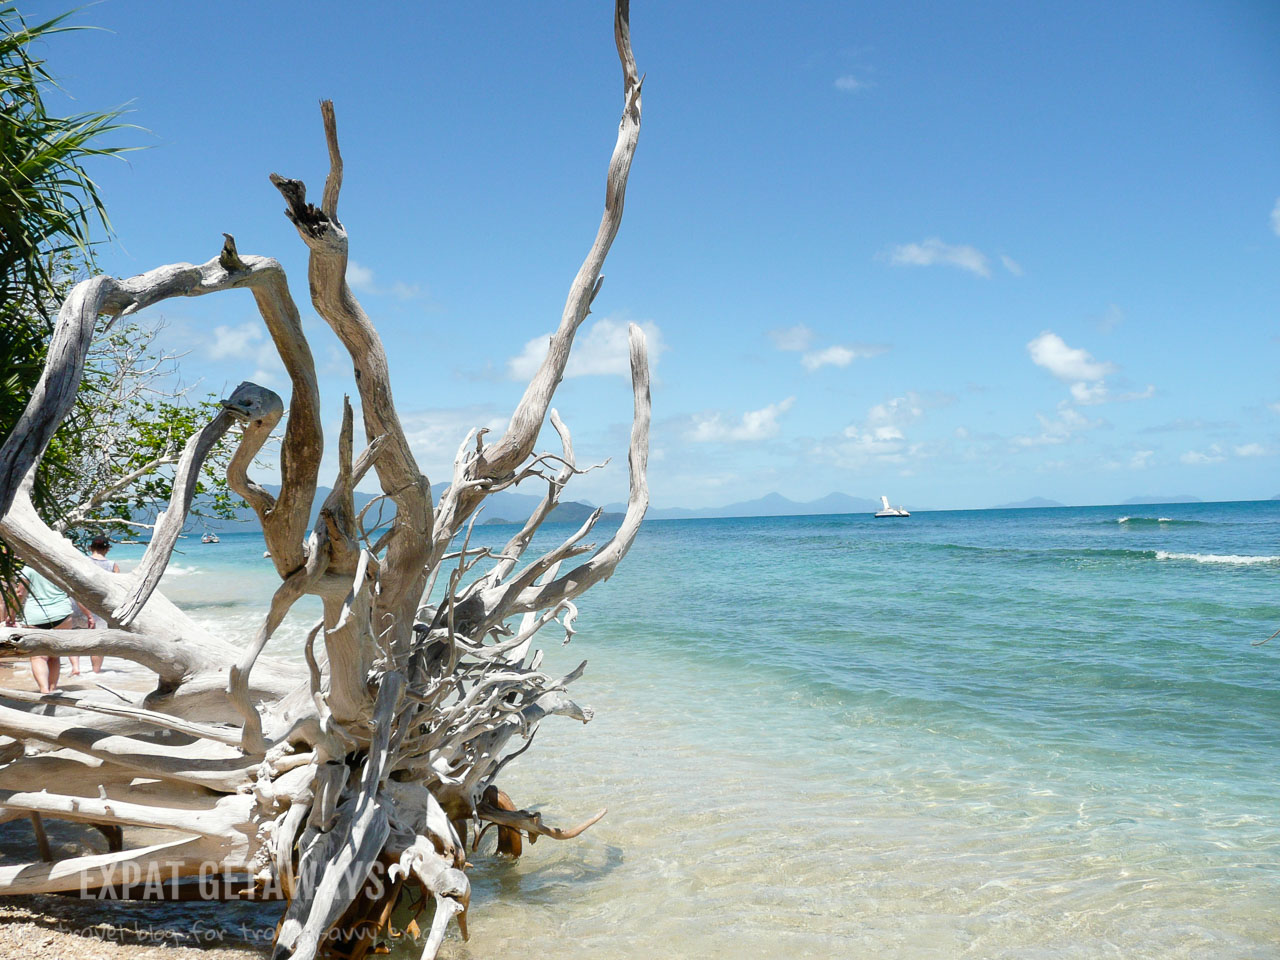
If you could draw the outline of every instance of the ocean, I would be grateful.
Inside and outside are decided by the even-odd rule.
[[[550,629],[540,635],[550,670],[589,662],[572,693],[597,713],[586,727],[561,717],[545,722],[532,749],[509,767],[501,784],[519,805],[541,809],[548,822],[568,824],[608,806],[607,818],[574,842],[541,841],[514,864],[475,854],[470,943],[452,937],[442,955],[453,958],[919,958],[1253,958],[1280,953],[1280,800],[1280,639],[1256,646],[1280,627],[1280,501],[918,513],[903,521],[841,516],[648,522],[614,578],[582,598],[578,634],[567,647]],[[229,534],[216,546],[185,540],[161,589],[198,619],[238,642],[249,639],[277,582],[257,534]],[[301,605],[267,653],[293,654],[318,607]],[[473,539],[500,545],[514,528],[479,525]],[[113,554],[128,570],[143,548],[123,545]],[[539,536],[548,545],[569,530],[547,527]]]

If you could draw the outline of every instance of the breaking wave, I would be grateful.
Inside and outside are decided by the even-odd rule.
[[[1254,565],[1280,563],[1280,556],[1250,555],[1230,555],[1187,553],[1175,553],[1161,550],[1154,553],[1157,560],[1178,560],[1212,564]]]
[[[1170,526],[1198,526],[1205,525],[1205,521],[1167,518],[1169,517],[1143,517],[1123,516],[1116,519],[1114,522],[1128,527],[1157,526],[1161,527]]]
[[[1280,564],[1280,556],[1197,553],[1147,549],[1067,547],[1042,549],[1028,548],[1000,548],[945,543],[941,544],[920,544],[926,549],[964,555],[972,555],[976,558],[1024,558],[1028,561],[1066,562],[1110,560],[1183,561],[1210,564],[1254,565],[1267,564]]]

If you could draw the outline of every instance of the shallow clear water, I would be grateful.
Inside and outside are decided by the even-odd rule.
[[[546,722],[530,754],[513,764],[502,785],[521,806],[542,806],[549,822],[576,821],[607,805],[610,815],[576,842],[541,841],[516,864],[475,857],[472,942],[450,941],[445,955],[456,958],[575,957],[1270,957],[1280,941],[1280,819],[1275,772],[1280,753],[1280,640],[1253,647],[1280,626],[1280,502],[920,513],[905,521],[857,516],[650,522],[613,580],[584,598],[578,636],[568,648],[546,636],[551,667],[590,663],[574,694],[598,712],[586,728],[560,717]],[[217,547],[188,543],[163,589],[198,618],[247,639],[276,582],[256,535],[228,535]],[[269,650],[288,653],[317,613],[300,611]],[[476,536],[500,544],[512,528],[478,526]],[[141,547],[121,547],[124,567]]]

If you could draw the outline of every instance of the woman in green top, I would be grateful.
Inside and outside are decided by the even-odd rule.
[[[23,617],[28,626],[43,629],[65,629],[70,627],[73,610],[73,602],[69,596],[29,565],[22,573],[23,582],[20,586],[19,599],[25,598],[23,605]],[[32,672],[40,693],[51,693],[57,685],[60,674],[60,658],[56,656],[38,656],[30,658]]]

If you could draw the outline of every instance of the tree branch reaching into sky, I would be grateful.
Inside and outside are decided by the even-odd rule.
[[[579,469],[568,427],[551,405],[580,329],[601,289],[602,269],[622,222],[628,179],[641,128],[641,80],[631,48],[628,0],[616,0],[613,34],[623,79],[622,111],[607,168],[604,212],[566,298],[561,320],[501,436],[489,440],[480,426],[461,437],[449,485],[435,502],[393,402],[390,358],[348,279],[348,234],[338,212],[344,169],[333,102],[320,104],[329,170],[317,208],[301,180],[270,174],[307,253],[310,302],[350,355],[368,446],[356,453],[353,406],[344,399],[336,481],[311,521],[324,442],[315,363],[282,267],[275,259],[241,254],[229,234],[217,255],[202,264],[174,263],[125,280],[103,275],[78,281],[65,292],[39,380],[0,450],[0,536],[35,569],[108,623],[109,630],[0,631],[0,657],[100,654],[129,658],[157,672],[157,688],[123,707],[56,696],[54,716],[0,706],[0,734],[18,745],[0,769],[0,819],[33,816],[162,830],[172,839],[91,856],[0,867],[0,895],[92,888],[158,865],[173,878],[205,873],[212,864],[288,901],[273,946],[276,960],[360,959],[388,936],[393,909],[401,902],[432,910],[421,956],[434,958],[452,920],[465,938],[471,887],[465,869],[488,824],[498,827],[498,851],[515,857],[524,838],[573,839],[601,819],[605,810],[563,828],[515,805],[496,782],[503,769],[526,752],[542,720],[556,714],[587,723],[593,712],[566,692],[587,664],[561,674],[544,671],[535,635],[555,623],[570,640],[580,596],[612,575],[633,544],[649,504],[650,375],[645,334],[633,323],[627,337],[632,412],[626,515],[602,544],[588,541],[604,512],[597,508],[574,533],[532,560],[525,557]],[[271,389],[247,381],[204,413],[155,394],[163,363],[128,324],[135,313],[169,298],[217,295],[229,290],[249,290],[291,381],[288,404]],[[157,591],[180,532],[211,473],[219,476],[256,511],[280,583],[253,637],[214,636]],[[32,504],[30,485],[82,396],[97,398],[84,433],[119,451],[68,445],[65,462],[86,475],[57,524],[116,523],[112,516],[169,494],[138,568],[126,576],[108,574],[82,554]],[[499,553],[469,545],[485,497],[522,483],[544,492],[528,521]],[[320,597],[324,615],[307,634],[304,663],[261,656],[290,609],[306,594]],[[368,527],[354,509],[353,489],[369,474],[396,510],[387,528]],[[279,491],[271,494],[249,475],[254,458],[282,421]],[[536,452],[540,432],[549,420],[560,452]]]

